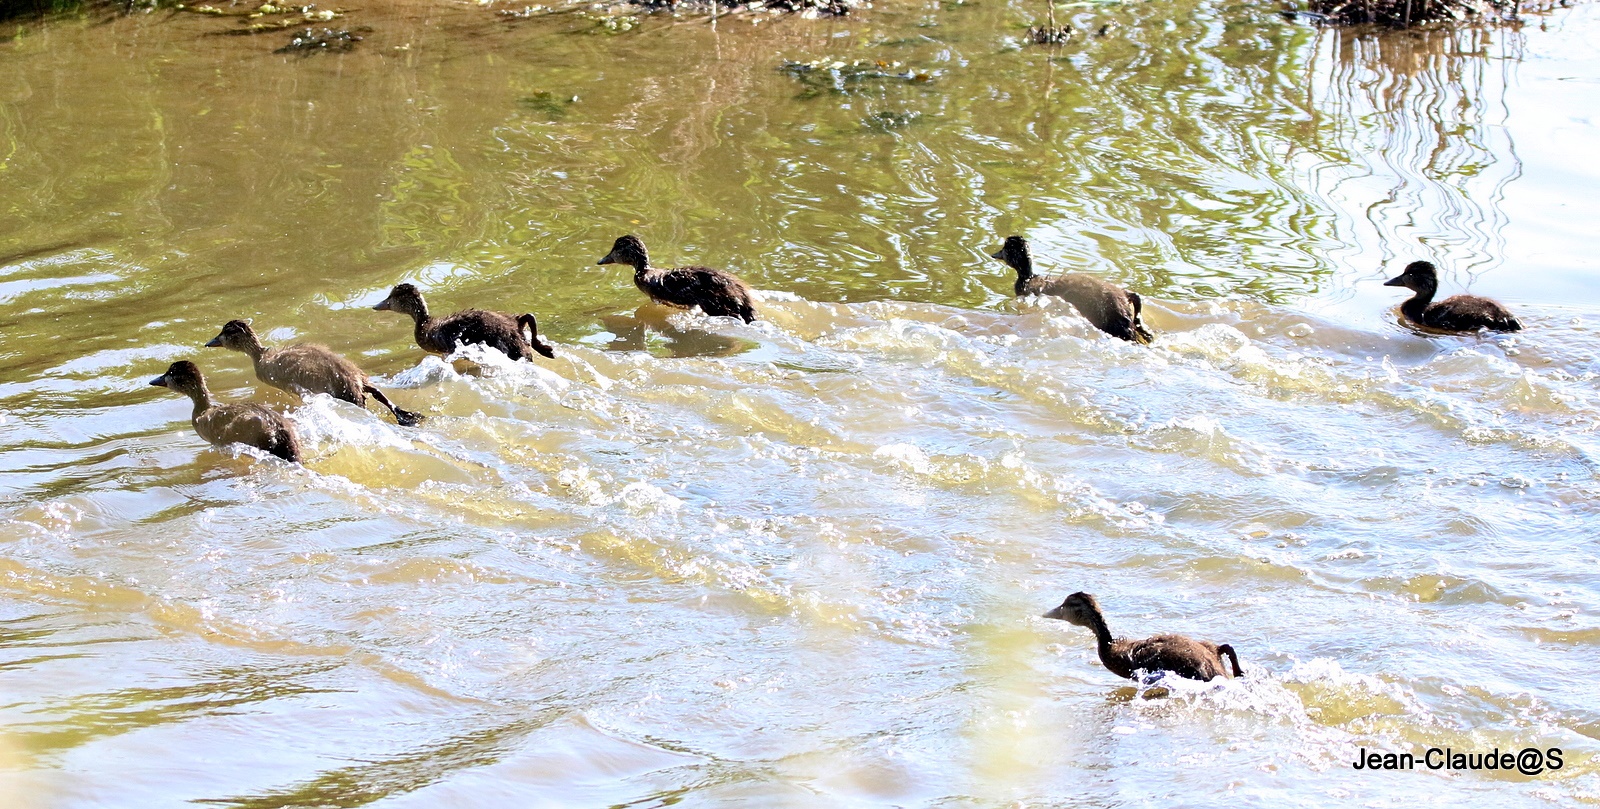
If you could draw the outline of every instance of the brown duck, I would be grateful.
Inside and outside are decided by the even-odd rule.
[[[274,387],[300,395],[323,393],[364,408],[369,394],[390,411],[401,426],[414,426],[421,421],[420,415],[395,407],[381,391],[371,385],[365,373],[347,359],[320,345],[302,343],[276,349],[266,349],[260,342],[250,325],[243,320],[233,320],[225,324],[218,336],[206,343],[206,347],[223,347],[250,355],[258,379]]]
[[[1099,658],[1106,668],[1119,676],[1132,679],[1137,670],[1149,672],[1167,671],[1189,679],[1208,681],[1219,676],[1230,677],[1223,655],[1231,659],[1233,677],[1243,676],[1236,653],[1230,645],[1217,645],[1179,635],[1160,635],[1141,640],[1113,639],[1097,600],[1090,594],[1078,592],[1067,597],[1061,605],[1044,614],[1045,618],[1064,620],[1075,625],[1090,628],[1096,636]]]
[[[497,312],[475,309],[468,309],[440,318],[430,316],[422,295],[412,284],[402,283],[394,287],[386,299],[374,306],[374,310],[399,312],[413,317],[415,339],[418,346],[432,353],[446,355],[454,352],[459,344],[482,344],[504,353],[515,361],[536,353],[554,359],[554,349],[539,337],[536,319],[532,314],[522,314],[515,317]]]
[[[192,423],[197,433],[210,443],[220,446],[241,443],[263,450],[287,461],[298,462],[302,459],[299,441],[291,423],[279,414],[253,402],[220,405],[213,402],[200,371],[191,361],[180,361],[171,364],[163,375],[150,381],[151,385],[165,387],[188,396],[193,402]]]
[[[1115,337],[1139,344],[1149,344],[1153,337],[1140,320],[1142,302],[1139,295],[1092,276],[1074,273],[1057,276],[1042,276],[1034,274],[1031,250],[1026,240],[1018,236],[1010,236],[1005,241],[1001,250],[991,255],[1015,269],[1018,277],[1014,288],[1016,295],[1049,295],[1064,299],[1097,328]]]
[[[1437,302],[1431,302],[1439,287],[1436,266],[1426,261],[1415,261],[1406,266],[1401,275],[1385,282],[1384,286],[1400,286],[1412,290],[1415,294],[1401,305],[1401,312],[1409,321],[1422,326],[1442,331],[1469,332],[1482,328],[1502,332],[1513,332],[1522,330],[1520,322],[1502,305],[1490,299],[1468,295],[1453,296]]]
[[[635,269],[634,284],[657,302],[681,308],[700,307],[707,315],[736,317],[750,324],[755,318],[749,286],[732,273],[701,266],[690,266],[672,269],[652,268],[644,245],[637,236],[627,235],[617,239],[609,253],[596,263],[600,265],[619,263],[630,265]]]

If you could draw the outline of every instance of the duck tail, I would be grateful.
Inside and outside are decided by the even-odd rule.
[[[1217,647],[1219,655],[1225,655],[1230,659],[1233,671],[1232,676],[1238,678],[1243,676],[1238,657],[1234,649],[1229,644],[1222,644]]]
[[[529,313],[523,313],[516,318],[520,336],[526,329],[526,338],[530,347],[536,352],[545,357],[553,359],[555,355],[552,347],[539,337],[537,322],[535,316]]]
[[[373,386],[365,385],[363,389],[366,394],[371,396],[392,412],[399,426],[413,427],[421,423],[422,419],[421,415],[410,411],[404,410],[391,403],[383,393]]]
[[[280,427],[273,432],[266,449],[269,453],[286,461],[297,463],[301,462],[301,452],[296,436],[286,428]]]
[[[1131,330],[1132,334],[1131,341],[1142,345],[1149,345],[1153,340],[1153,334],[1142,324],[1142,298],[1138,293],[1127,290],[1126,294],[1130,302],[1133,313]]]

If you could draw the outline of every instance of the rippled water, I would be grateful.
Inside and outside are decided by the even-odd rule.
[[[1019,46],[1033,4],[889,4],[845,20],[651,18],[616,36],[586,12],[507,22],[478,7],[396,3],[351,16],[372,29],[350,54],[272,55],[279,38],[215,36],[233,21],[185,14],[25,26],[0,48],[0,630],[0,788],[12,806],[228,806],[1004,806],[1600,803],[1600,605],[1594,221],[1600,221],[1599,6],[1580,6],[1514,32],[1320,33],[1253,6],[1173,1],[1075,9],[1083,35],[1058,50]],[[1185,632],[1236,646],[1250,676],[1152,699],[1099,666],[1088,631],[1032,617],[1078,589],[1097,593],[1120,633]],[[270,343],[317,339],[351,355],[429,422],[415,431],[325,397],[302,402],[255,384],[241,355],[199,347],[232,317],[251,317]],[[558,360],[514,364],[468,350],[479,371],[421,357],[402,318],[365,309],[402,279],[421,284],[439,311],[475,305],[536,313],[558,343]],[[1089,270],[1144,292],[1153,348],[1106,339],[1061,303],[1011,300],[1006,270],[985,257],[1008,232],[1026,233],[1050,266]],[[623,271],[592,266],[617,234],[641,233],[660,262],[726,265],[762,289],[761,322],[748,326],[645,307]],[[304,468],[205,445],[187,425],[188,403],[143,383],[179,357],[199,361],[219,395],[287,408],[310,448]],[[1384,279],[1418,256],[1448,267],[1448,287],[1499,296],[1530,328],[1515,337],[1422,337],[1399,327]],[[1547,775],[1352,771],[1356,751],[1431,747],[1562,747],[1566,766]],[[853,61],[888,62],[878,78],[853,77]]]

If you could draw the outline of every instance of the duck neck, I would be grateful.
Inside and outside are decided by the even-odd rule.
[[[1012,265],[1017,273],[1017,278],[1015,289],[1017,295],[1023,295],[1028,282],[1035,276],[1030,256],[1022,256]]]
[[[254,364],[258,364],[266,351],[266,349],[255,335],[249,335],[249,340],[243,348],[243,350],[252,360]]]
[[[636,277],[642,277],[650,270],[649,261],[647,256],[638,256],[633,262],[633,266],[635,270]]]
[[[1401,305],[1402,314],[1414,321],[1421,322],[1422,316],[1430,304],[1436,293],[1438,287],[1434,285],[1415,290],[1415,294]]]
[[[197,419],[207,410],[214,406],[207,387],[202,383],[194,388],[184,391],[189,397],[193,403],[192,420]]]
[[[1103,658],[1110,652],[1113,641],[1113,637],[1109,629],[1103,614],[1096,605],[1089,614],[1089,627],[1096,637],[1099,652]]]
[[[414,322],[414,338],[419,345],[426,345],[425,336],[428,331],[433,319],[429,314],[425,305],[417,311],[411,312]]]

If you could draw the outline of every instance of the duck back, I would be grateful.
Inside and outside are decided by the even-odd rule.
[[[359,406],[365,406],[366,375],[350,361],[323,346],[314,344],[298,344],[265,352],[256,364],[257,377],[271,386],[297,394],[324,393]]]
[[[198,434],[212,444],[223,446],[234,443],[240,443],[261,449],[287,461],[300,462],[302,457],[298,436],[286,418],[267,408],[251,402],[225,405],[213,405],[193,418],[193,424]]]
[[[1071,273],[1058,276],[1035,276],[1016,284],[1017,295],[1037,294],[1058,297],[1067,301],[1084,317],[1099,329],[1117,338],[1140,344],[1147,344],[1153,339],[1140,321],[1142,301],[1138,296],[1104,280],[1083,274]]]
[[[1141,669],[1151,672],[1167,671],[1189,679],[1208,681],[1220,676],[1226,678],[1230,676],[1217,645],[1179,635],[1159,635],[1147,639],[1132,641],[1117,641],[1112,648],[1123,670],[1119,670],[1103,659],[1108,669],[1125,677],[1132,677],[1134,671]]]
[[[1431,304],[1422,311],[1419,318],[1413,315],[1412,319],[1428,327],[1450,331],[1474,331],[1480,328],[1503,332],[1514,332],[1523,329],[1520,323],[1505,307],[1490,299],[1469,295],[1457,295]]]
[[[514,318],[498,312],[476,309],[468,309],[428,323],[426,328],[418,327],[417,338],[419,346],[434,353],[449,354],[455,351],[458,344],[481,344],[502,352],[515,361],[532,355],[532,349],[521,334],[519,324]]]
[[[691,308],[698,306],[709,316],[736,317],[747,323],[753,322],[755,318],[749,287],[739,278],[727,272],[700,266],[691,266],[673,269],[652,269],[635,275],[636,286],[657,301],[682,308]]]

